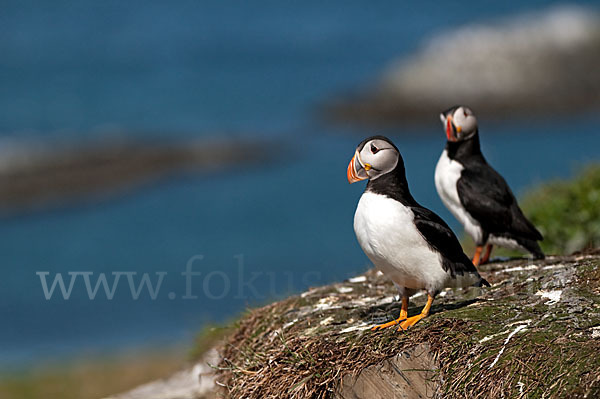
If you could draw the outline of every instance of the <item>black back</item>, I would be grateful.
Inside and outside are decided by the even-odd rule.
[[[516,199],[504,178],[489,165],[481,153],[479,136],[477,132],[473,137],[467,140],[456,142],[447,142],[446,148],[449,158],[455,160],[464,166],[461,176],[457,182],[457,190],[461,203],[470,215],[480,223],[484,232],[484,242],[489,234],[501,236],[531,240],[543,240],[542,235],[524,215],[519,206]]]

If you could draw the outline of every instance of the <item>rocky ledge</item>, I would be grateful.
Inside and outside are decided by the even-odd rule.
[[[223,396],[233,398],[407,398],[590,397],[600,396],[600,251],[570,256],[552,256],[543,261],[516,259],[491,263],[482,267],[482,274],[492,283],[492,288],[442,291],[434,303],[431,315],[406,332],[392,328],[378,332],[370,331],[371,326],[397,317],[400,309],[394,286],[381,274],[373,270],[344,282],[312,289],[300,295],[248,312],[219,347],[219,357],[200,362],[187,372],[193,373],[186,391],[163,390],[169,379],[140,388],[143,396],[123,395],[116,398],[190,399]],[[409,314],[416,314],[424,304],[425,295],[411,297]]]

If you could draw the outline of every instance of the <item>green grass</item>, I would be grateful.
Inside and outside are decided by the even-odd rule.
[[[587,248],[598,247],[600,243],[600,163],[585,167],[572,180],[557,180],[542,185],[525,194],[521,202],[523,211],[544,236],[544,240],[541,244],[542,248],[546,253],[567,254]]]
[[[205,353],[212,348],[227,335],[230,334],[239,319],[239,317],[227,323],[221,324],[211,324],[204,327],[196,336],[191,351],[190,349],[189,357],[191,361],[199,361]]]

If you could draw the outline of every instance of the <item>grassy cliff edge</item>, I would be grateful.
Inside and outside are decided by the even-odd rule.
[[[229,398],[377,397],[370,391],[369,396],[360,396],[365,386],[386,386],[378,391],[403,397],[416,397],[426,391],[428,397],[600,397],[600,288],[600,253],[565,257],[554,256],[542,261],[519,259],[486,265],[482,273],[492,284],[491,289],[442,292],[434,304],[432,315],[405,333],[392,328],[379,332],[369,331],[371,325],[397,317],[399,310],[395,288],[386,278],[373,270],[345,282],[318,288],[250,312],[238,322],[237,327],[222,345],[217,381]],[[398,360],[403,354],[408,357],[427,357],[428,361],[418,368],[398,369]],[[418,313],[424,302],[424,295],[412,298],[409,314]],[[408,377],[413,379],[412,387],[406,384]]]

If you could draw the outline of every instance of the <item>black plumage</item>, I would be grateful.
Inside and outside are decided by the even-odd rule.
[[[397,165],[394,170],[374,180],[370,180],[367,185],[366,191],[386,196],[399,202],[410,209],[414,216],[414,222],[419,232],[431,249],[439,253],[441,257],[443,269],[454,277],[468,273],[478,273],[471,260],[464,252],[455,234],[442,218],[416,201],[410,192],[407,181],[403,159],[398,151],[399,156]],[[375,136],[367,139],[359,146],[359,150],[367,142],[374,139],[381,139],[391,144],[397,150],[393,143],[383,136]],[[481,278],[479,285],[490,285],[485,279]]]
[[[481,151],[478,130],[471,137],[461,141],[448,141],[446,145],[447,154],[450,159],[459,162],[464,168],[457,182],[457,192],[461,203],[467,212],[480,224],[483,231],[481,242],[475,244],[484,246],[490,235],[513,240],[529,251],[537,258],[543,258],[544,255],[537,241],[544,239],[541,234],[525,216],[520,208],[514,195],[503,177],[488,164]]]

